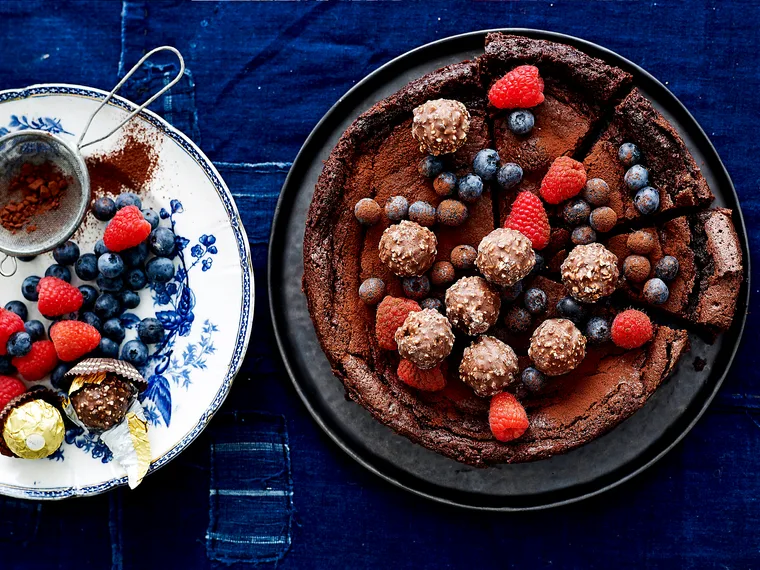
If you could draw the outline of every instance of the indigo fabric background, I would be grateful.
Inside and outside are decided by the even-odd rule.
[[[270,219],[285,175],[306,136],[335,101],[366,74],[413,47],[450,35],[484,28],[533,27],[572,34],[603,45],[636,62],[667,84],[701,123],[720,153],[739,191],[754,251],[760,251],[758,142],[760,74],[756,57],[760,6],[747,0],[640,1],[404,2],[179,2],[3,0],[0,4],[0,90],[42,82],[69,82],[107,89],[149,48],[168,43],[182,50],[189,71],[171,97],[158,101],[153,108],[193,138],[217,165],[235,197],[250,238],[258,285],[255,328],[247,360],[220,415],[187,451],[132,492],[121,489],[99,497],[44,504],[0,499],[0,568],[162,568],[449,568],[486,566],[548,568],[748,568],[760,565],[760,513],[758,475],[760,468],[760,382],[756,346],[760,325],[752,310],[742,350],[717,400],[685,441],[645,474],[601,497],[553,511],[506,516],[454,510],[402,492],[361,469],[321,434],[291,388],[274,347],[264,284]],[[172,70],[157,65],[146,69],[127,95],[137,99]]]

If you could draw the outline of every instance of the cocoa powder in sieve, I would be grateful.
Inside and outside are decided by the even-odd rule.
[[[20,196],[19,200],[8,202],[0,211],[0,223],[6,229],[13,233],[23,228],[28,232],[36,231],[37,227],[35,223],[27,223],[37,214],[60,207],[61,198],[67,189],[69,183],[59,169],[52,163],[48,161],[37,165],[28,162],[23,164],[18,174],[12,178],[8,190],[10,196]]]

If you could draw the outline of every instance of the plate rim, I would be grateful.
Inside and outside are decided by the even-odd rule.
[[[270,235],[267,265],[267,284],[270,316],[279,353],[294,389],[316,423],[342,451],[370,472],[397,487],[433,501],[465,509],[496,512],[517,512],[549,509],[578,502],[596,496],[619,486],[639,475],[656,463],[682,441],[709,408],[731,369],[743,339],[749,307],[751,268],[748,238],[744,218],[736,188],[716,149],[702,127],[680,100],[660,81],[636,63],[604,46],[568,34],[532,28],[496,28],[473,31],[445,37],[414,48],[395,57],[369,73],[347,91],[331,106],[314,127],[299,150],[282,187],[275,210]],[[654,85],[671,99],[678,112],[683,114],[706,144],[705,148],[728,183],[724,192],[732,196],[737,206],[734,213],[744,258],[745,275],[741,286],[737,305],[741,315],[733,322],[738,337],[731,349],[724,369],[693,419],[658,453],[630,472],[592,491],[584,491],[570,498],[531,506],[507,507],[492,507],[471,504],[436,495],[408,485],[366,461],[323,420],[301,387],[287,353],[274,300],[275,289],[273,259],[274,249],[285,222],[281,221],[286,192],[302,163],[310,163],[306,155],[325,126],[339,111],[345,100],[357,93],[378,76],[422,52],[466,41],[498,32],[565,43],[582,50],[588,48],[620,66],[620,62]],[[404,437],[394,432],[394,437]]]
[[[155,112],[144,108],[136,117],[147,122],[173,141],[197,163],[214,187],[228,217],[237,245],[238,260],[241,271],[243,293],[241,317],[239,321],[237,339],[230,362],[219,389],[194,426],[179,438],[177,442],[157,459],[152,461],[146,476],[166,465],[183,451],[203,432],[229,395],[233,383],[243,364],[253,329],[255,302],[255,281],[249,240],[236,203],[226,183],[211,159],[186,135]],[[127,476],[111,478],[100,483],[83,486],[37,488],[0,484],[0,495],[16,498],[36,500],[56,500],[97,495],[128,483]],[[0,104],[43,96],[77,96],[101,102],[110,93],[98,88],[66,83],[38,83],[21,88],[0,90]],[[114,95],[107,105],[131,112],[140,106],[119,95]]]

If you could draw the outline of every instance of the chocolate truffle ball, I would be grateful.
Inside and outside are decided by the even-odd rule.
[[[466,140],[470,125],[470,115],[464,104],[456,100],[442,99],[428,101],[414,109],[413,114],[412,134],[420,144],[420,152],[428,152],[435,156],[454,152],[463,145]]]
[[[437,252],[437,240],[435,234],[430,230],[421,226],[417,223],[404,220],[397,224],[390,226],[384,231],[379,244],[379,258],[394,274],[403,277],[423,275],[434,263]]]
[[[476,261],[476,266],[488,281],[507,288],[529,274],[535,263],[535,257],[530,240],[518,231],[505,228],[497,228],[482,239],[478,247],[478,255]]]
[[[556,376],[568,373],[577,367],[585,356],[586,339],[574,324],[566,319],[547,319],[536,329],[531,337],[528,353],[536,368],[548,376]]]
[[[462,277],[448,289],[445,296],[446,313],[448,318],[454,326],[470,335],[475,335],[484,333],[497,321],[501,305],[500,294],[481,277]]]
[[[124,418],[136,389],[130,382],[114,375],[108,375],[105,380],[97,384],[87,384],[73,394],[70,399],[73,408],[81,422],[89,428],[100,430],[106,430],[121,422]]]
[[[409,314],[401,327],[398,328],[395,334],[395,338],[401,357],[407,359],[423,370],[434,368],[450,354],[454,341],[454,337],[449,320],[437,311],[432,309],[424,309]]]
[[[375,200],[370,198],[363,198],[357,202],[354,208],[354,213],[356,218],[361,224],[369,226],[377,224],[381,218],[383,210]]]
[[[592,211],[589,217],[590,226],[597,232],[605,233],[611,231],[617,223],[617,215],[613,209],[607,206],[603,206],[597,208]]]
[[[486,398],[501,392],[507,386],[514,382],[519,369],[517,357],[513,349],[509,346],[493,337],[484,335],[480,337],[464,350],[463,357],[459,369],[460,379],[472,388],[476,395]]]
[[[562,281],[574,298],[582,302],[592,303],[605,296],[612,294],[615,290],[619,277],[618,260],[616,256],[599,243],[591,243],[593,244],[576,246],[561,265],[561,273]]]
[[[628,235],[626,246],[634,253],[641,255],[647,255],[654,249],[655,243],[654,237],[648,232],[640,230]]]
[[[444,261],[435,262],[431,271],[430,278],[433,285],[438,286],[451,283],[456,279],[455,269],[451,262]]]
[[[626,279],[635,283],[640,283],[645,281],[649,276],[651,269],[650,261],[646,257],[639,255],[628,255],[623,262],[623,273]]]

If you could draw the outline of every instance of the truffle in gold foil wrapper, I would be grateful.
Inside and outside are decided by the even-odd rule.
[[[15,456],[25,459],[39,459],[47,457],[56,451],[62,444],[64,437],[64,426],[63,419],[59,410],[49,403],[41,399],[35,399],[14,408],[8,413],[2,433],[4,441],[8,448]]]

